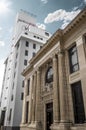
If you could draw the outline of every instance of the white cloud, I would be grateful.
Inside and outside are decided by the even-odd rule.
[[[66,10],[60,9],[58,10],[54,11],[56,12],[51,13],[50,12],[46,18],[45,17],[44,23],[51,23],[55,21],[63,21],[63,25],[60,27],[62,28],[66,26],[67,26],[68,23],[73,19],[74,19],[74,18],[81,10],[80,9],[71,11],[72,12],[67,12]]]
[[[2,27],[0,27],[0,31],[2,31]]]
[[[4,41],[0,41],[0,47],[5,45],[5,42]]]
[[[48,1],[49,0],[41,0],[41,3],[42,1],[45,5]]]
[[[38,23],[37,23],[38,28],[44,29],[45,31],[46,27],[44,24]]]
[[[86,0],[84,0],[85,5],[86,4]]]
[[[2,82],[3,82],[4,70],[4,59],[0,59],[0,94],[1,94]]]
[[[8,13],[11,12],[11,8],[10,8],[12,3],[11,0],[0,0],[0,15],[3,15]]]

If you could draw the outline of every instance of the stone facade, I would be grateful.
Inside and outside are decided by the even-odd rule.
[[[85,121],[86,117],[86,7],[64,30],[57,30],[54,34],[47,42],[43,47],[36,55],[35,57],[31,59],[29,66],[24,70],[22,74],[25,78],[24,97],[23,106],[22,117],[21,126],[20,124],[21,130],[86,130],[86,125]]]

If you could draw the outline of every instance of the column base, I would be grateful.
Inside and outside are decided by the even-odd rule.
[[[30,122],[32,123],[28,125],[28,130],[42,130],[42,126],[41,122]]]
[[[52,129],[50,130],[70,130],[70,128],[72,124],[73,123],[67,122],[65,122],[61,121],[60,123],[56,123],[52,124],[50,128]]]

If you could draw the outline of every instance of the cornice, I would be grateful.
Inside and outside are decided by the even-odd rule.
[[[82,22],[83,19],[86,18],[86,7],[72,20],[68,25],[68,26],[63,29],[63,34],[64,36],[68,33],[73,29],[76,28],[77,25],[81,22]]]

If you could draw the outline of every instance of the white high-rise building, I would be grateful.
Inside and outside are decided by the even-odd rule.
[[[51,36],[50,33],[46,32],[45,30],[41,29],[36,26],[36,17],[31,14],[21,10],[17,15],[14,30],[14,34],[13,34],[11,51],[8,57],[6,58],[5,63],[5,70],[3,82],[1,97],[1,125],[5,127],[7,129],[5,130],[19,129],[19,126],[21,122],[22,110],[23,95],[24,85],[24,78],[21,74],[21,73],[25,67],[26,67],[28,62],[31,58],[35,56],[35,54]]]

